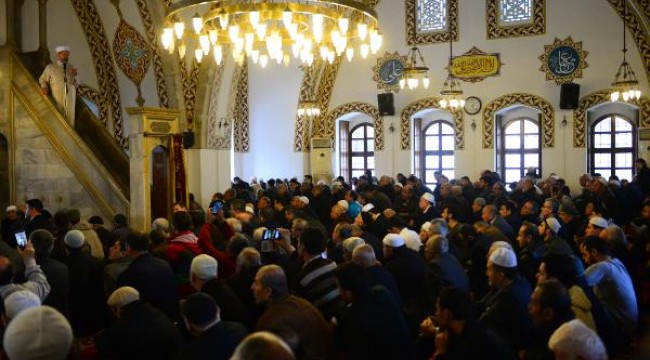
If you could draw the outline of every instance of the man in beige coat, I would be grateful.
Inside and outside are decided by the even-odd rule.
[[[67,61],[71,52],[69,46],[59,46],[55,48],[57,61],[46,66],[45,70],[40,77],[39,81],[43,94],[47,96],[51,94],[59,111],[67,120],[70,126],[74,128],[77,79],[77,69]]]

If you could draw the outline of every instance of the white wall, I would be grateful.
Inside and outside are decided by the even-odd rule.
[[[235,153],[235,174],[247,180],[252,176],[265,179],[272,177],[288,177],[297,176],[302,177],[303,173],[302,153],[294,152],[293,138],[300,85],[302,80],[302,74],[295,60],[287,67],[270,62],[265,69],[251,63],[249,67],[249,83],[250,91],[249,96],[250,118],[250,153]]]
[[[622,21],[606,0],[547,0],[546,34],[542,35],[507,39],[486,40],[485,1],[463,2],[459,5],[459,41],[453,43],[454,55],[460,55],[474,46],[488,53],[495,52],[501,54],[502,67],[500,76],[487,79],[478,83],[461,83],[466,96],[477,96],[483,101],[483,107],[496,98],[509,93],[522,92],[534,94],[548,100],[555,108],[556,131],[555,148],[543,148],[543,175],[553,172],[565,174],[570,184],[577,184],[577,177],[586,170],[586,149],[573,149],[572,132],[572,112],[559,109],[560,88],[553,82],[545,81],[545,74],[538,70],[542,62],[537,58],[544,53],[544,45],[553,43],[555,37],[562,39],[572,35],[573,41],[583,41],[583,47],[589,54],[586,59],[589,67],[585,69],[583,78],[574,80],[581,85],[581,96],[609,87],[622,58]],[[394,165],[384,171],[389,174],[412,171],[412,150],[404,151],[399,148],[399,131],[392,134],[387,131],[391,119],[399,130],[399,114],[407,104],[424,97],[438,95],[446,74],[444,68],[448,61],[449,43],[441,44],[423,45],[419,47],[431,72],[431,85],[428,91],[421,90],[413,92],[403,91],[395,94],[396,118],[386,118],[386,151],[377,153],[377,162]],[[357,57],[350,63],[344,60],[334,91],[331,108],[353,101],[376,103],[376,95],[379,91],[372,79],[372,67],[376,62],[376,56],[363,60]],[[466,174],[475,179],[482,168],[494,168],[494,149],[482,149],[481,134],[482,120],[480,114],[465,117],[465,149],[456,152],[457,175]],[[381,29],[384,35],[384,43],[378,56],[396,51],[406,55],[408,48],[405,39],[404,1],[393,1],[383,0],[378,7]],[[648,93],[647,79],[636,47],[628,36],[628,60],[640,79],[644,93]],[[565,114],[569,123],[565,128],[560,123]],[[474,119],[476,123],[476,130],[472,131],[469,125]],[[393,159],[384,160],[385,156]]]

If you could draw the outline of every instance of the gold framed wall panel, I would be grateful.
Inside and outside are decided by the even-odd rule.
[[[406,0],[405,4],[406,36],[406,41],[409,46],[449,42],[450,38],[456,42],[458,39],[458,0],[447,0],[448,8],[448,23],[446,31],[434,32],[418,32],[417,27],[417,0]]]
[[[542,147],[546,148],[550,148],[554,147],[555,130],[555,114],[553,106],[546,100],[536,95],[524,93],[512,93],[500,97],[494,100],[485,106],[482,115],[483,124],[482,129],[483,142],[483,149],[494,148],[494,119],[497,112],[508,107],[515,105],[523,105],[540,111],[542,115],[542,122],[541,126],[542,136]]]
[[[449,110],[440,108],[439,104],[440,98],[438,97],[429,97],[427,98],[419,99],[409,104],[402,110],[400,122],[400,141],[402,150],[407,150],[411,148],[410,141],[410,120],[413,115],[423,110],[428,109],[440,110],[449,112],[453,115],[453,120],[455,139],[455,149],[464,149],[464,116],[463,109]]]

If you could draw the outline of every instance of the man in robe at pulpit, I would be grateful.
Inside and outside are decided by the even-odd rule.
[[[70,46],[59,46],[55,48],[57,61],[46,66],[46,67],[39,79],[40,86],[44,95],[51,95],[59,112],[66,118],[70,126],[74,128],[77,80],[77,70],[73,65],[69,63]]]

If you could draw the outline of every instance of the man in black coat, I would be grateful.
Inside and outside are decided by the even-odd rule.
[[[124,272],[118,277],[117,286],[130,286],[136,289],[140,294],[142,300],[148,302],[175,320],[177,313],[177,293],[176,284],[173,271],[168,263],[163,260],[154,257],[148,252],[149,246],[149,240],[146,235],[133,232],[126,237],[127,251],[134,260]]]
[[[43,305],[48,305],[53,307],[63,314],[66,318],[70,319],[68,303],[68,296],[70,289],[70,280],[67,265],[50,257],[54,241],[53,236],[48,230],[36,230],[30,236],[30,240],[34,246],[37,265],[40,265],[41,269],[46,276],[51,288],[50,292],[43,302]]]
[[[368,274],[371,286],[382,286],[387,289],[395,301],[395,303],[401,306],[401,297],[395,280],[392,274],[377,262],[374,250],[369,244],[365,244],[356,246],[352,254],[352,261],[360,265],[364,266]]]
[[[337,348],[345,354],[347,359],[407,359],[412,358],[409,334],[404,318],[397,304],[385,288],[381,287],[371,287],[370,279],[363,266],[349,262],[339,266],[336,272],[339,288],[343,298],[348,305],[340,320],[335,332],[335,341]]]
[[[218,270],[218,264],[216,260],[207,254],[202,254],[197,256],[192,260],[190,272],[190,282],[194,289],[207,294],[211,296],[221,310],[220,317],[227,321],[232,321],[244,324],[250,328],[254,327],[251,318],[240,300],[227,283],[217,278]]]
[[[428,303],[434,306],[441,290],[446,287],[454,286],[468,293],[469,293],[469,280],[461,264],[449,251],[449,239],[437,234],[430,237],[425,246],[425,256],[428,268],[426,285],[427,289]]]
[[[200,292],[191,295],[185,300],[181,302],[181,313],[188,331],[192,334],[193,338],[188,343],[181,353],[179,359],[190,360],[201,360],[205,359],[222,360],[228,360],[234,352],[237,346],[246,336],[247,332],[242,323],[222,321],[220,315],[220,310],[212,297],[204,293]]]
[[[113,292],[108,300],[108,304],[117,319],[116,323],[104,331],[95,336],[94,342],[103,359],[137,360],[135,359],[174,359],[184,344],[181,333],[171,320],[161,311],[147,303],[140,300],[140,295],[137,290],[131,287],[122,287]]]
[[[85,241],[83,233],[78,230],[71,230],[65,235],[64,241],[67,253],[65,260],[68,269],[70,284],[69,301],[71,324],[76,337],[84,337],[93,334],[106,326],[107,316],[107,310],[104,305],[103,270],[101,262],[82,250]]]
[[[31,199],[26,201],[26,209],[25,214],[27,221],[25,228],[26,236],[29,237],[32,232],[38,229],[44,229],[49,231],[52,233],[54,232],[54,228],[53,223],[51,217],[47,217],[43,213],[43,204],[40,199]]]

